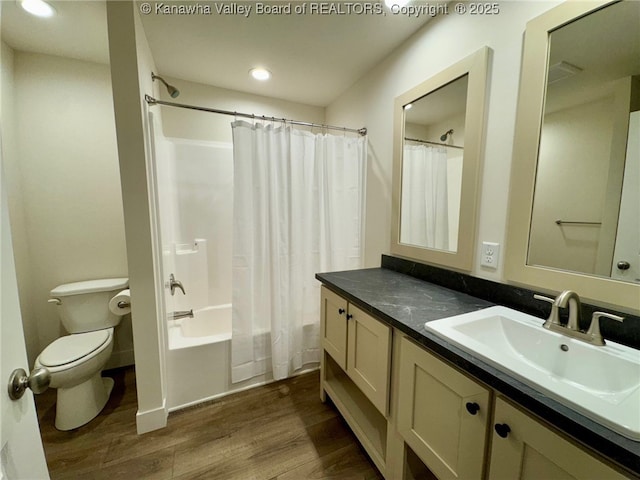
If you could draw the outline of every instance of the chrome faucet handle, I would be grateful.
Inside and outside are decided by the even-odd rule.
[[[542,296],[544,295],[534,294],[533,297],[535,299],[547,302],[548,303],[553,304],[555,301],[555,299],[550,297]]]
[[[551,324],[555,325],[560,326],[558,307],[556,304],[556,299],[536,294],[534,294],[532,298],[539,300],[544,301],[551,304],[551,311],[549,316],[545,322],[544,321],[543,327],[549,329]]]
[[[174,275],[175,274],[171,273],[169,278],[169,282],[170,292],[172,296],[175,295],[175,289],[178,288],[182,291],[183,295],[186,295],[185,290],[181,282],[176,280]]]
[[[605,345],[605,342],[601,334],[600,329],[600,318],[603,317],[618,321],[619,322],[623,322],[624,318],[617,315],[611,314],[604,312],[594,312],[592,315],[591,325],[590,326],[586,333],[592,338],[591,343],[595,345]]]

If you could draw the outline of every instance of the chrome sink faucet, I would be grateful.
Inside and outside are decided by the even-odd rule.
[[[580,330],[581,308],[580,298],[576,292],[570,290],[566,290],[559,294],[555,299],[535,294],[533,298],[551,303],[551,311],[548,319],[544,322],[543,327],[586,342],[595,345],[601,346],[606,345],[600,331],[600,318],[604,317],[621,322],[625,319],[619,316],[604,312],[594,312],[592,318],[590,326],[586,332]],[[559,314],[559,308],[569,308],[569,317],[566,326],[561,325]]]
[[[559,308],[566,308],[568,305],[569,311],[569,316],[567,324],[567,328],[574,331],[579,331],[579,327],[581,318],[581,304],[580,299],[577,293],[567,289],[557,296],[553,305],[555,305]]]

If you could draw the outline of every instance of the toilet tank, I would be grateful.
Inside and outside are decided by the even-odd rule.
[[[111,313],[108,307],[109,300],[120,291],[128,286],[128,278],[111,278],[83,281],[61,285],[51,290],[50,295],[56,302],[58,306],[58,311],[63,325],[68,333],[79,333],[104,329],[118,325],[123,317]]]

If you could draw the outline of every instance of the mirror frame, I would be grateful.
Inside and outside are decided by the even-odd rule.
[[[550,38],[552,31],[620,0],[593,0],[588,2],[568,1],[555,7],[527,23],[524,39],[523,58],[516,118],[510,193],[505,262],[505,277],[512,283],[537,288],[556,293],[568,289],[576,291],[580,296],[595,304],[610,306],[638,315],[640,311],[640,285],[577,272],[565,271],[549,267],[528,265],[527,260],[539,147],[545,100]]]
[[[394,99],[394,126],[391,253],[414,259],[462,270],[471,271],[473,264],[478,200],[477,196],[483,144],[488,67],[491,49],[485,46]],[[404,106],[464,76],[468,75],[467,97],[465,115],[465,130],[461,196],[460,203],[458,243],[456,251],[439,250],[400,243],[401,199],[404,134]]]

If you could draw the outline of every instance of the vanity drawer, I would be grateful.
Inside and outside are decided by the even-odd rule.
[[[494,428],[488,480],[499,480],[506,479],[521,480],[549,478],[558,479],[602,479],[613,480],[627,478],[592,456],[571,442],[503,399],[498,397],[495,404],[494,423],[499,429]]]
[[[440,479],[482,479],[486,439],[490,416],[491,398],[489,390],[404,337],[401,342],[399,377],[398,430],[406,442],[431,471]]]
[[[325,351],[330,355],[344,371],[347,367],[347,301],[323,286],[321,289],[321,324],[322,346]]]
[[[377,320],[353,305],[349,305],[347,360],[347,374],[384,416],[388,414],[391,346],[391,328]]]

